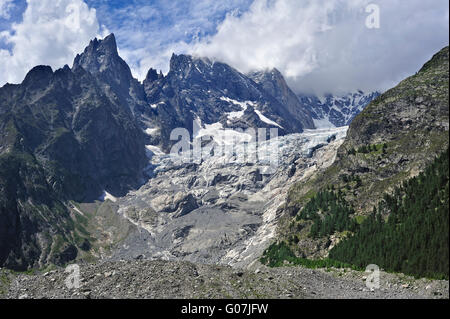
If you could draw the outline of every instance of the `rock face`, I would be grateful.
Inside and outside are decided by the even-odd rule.
[[[329,94],[322,97],[302,95],[298,96],[300,103],[305,109],[309,111],[313,118],[314,124],[317,128],[330,127],[340,127],[349,125],[352,121],[369,103],[380,95],[380,92],[365,93],[361,91],[358,91],[340,96],[334,96]]]
[[[88,72],[100,80],[100,84],[104,90],[115,94],[121,105],[127,106],[134,115],[138,116],[144,112],[147,107],[143,88],[141,84],[133,77],[130,69],[126,62],[118,55],[117,46],[114,33],[101,40],[93,39],[89,45],[81,55],[77,55],[73,64],[73,70],[81,68]]]
[[[73,227],[64,203],[68,200],[91,201],[98,198],[105,189],[116,195],[122,195],[129,189],[138,186],[142,179],[142,172],[146,162],[144,134],[132,113],[133,106],[122,92],[129,91],[125,87],[134,83],[131,79],[129,71],[118,59],[114,38],[110,37],[101,42],[93,41],[83,55],[76,58],[73,70],[66,66],[54,72],[50,67],[40,66],[33,68],[20,85],[7,85],[0,89],[0,186],[2,190],[0,196],[0,227],[4,228],[0,233],[0,265],[21,269],[31,266],[45,264],[59,249],[65,256],[56,258],[63,263],[75,255],[73,248],[67,250],[65,245],[56,245],[53,237],[57,234],[64,236],[70,233]]]
[[[269,71],[259,71],[250,73],[248,76],[256,82],[261,85],[264,90],[270,94],[287,109],[294,119],[301,123],[304,129],[312,129],[316,127],[312,119],[314,109],[308,107],[300,102],[298,98],[292,90],[288,86],[282,74],[275,68]]]
[[[360,200],[358,207],[364,208],[370,205],[371,200],[362,200],[366,195],[368,199],[373,198],[405,179],[418,174],[438,155],[448,147],[449,139],[449,97],[448,93],[449,73],[449,63],[448,46],[434,56],[417,74],[402,81],[395,87],[374,100],[365,110],[354,119],[349,128],[347,139],[338,153],[338,160],[336,164],[342,167],[341,174],[346,172],[360,174],[363,182],[357,196]],[[365,145],[377,145],[386,144],[386,149],[384,153],[370,156],[362,156],[363,154],[348,155],[352,148],[357,149]]]
[[[160,137],[156,139],[166,152],[173,143],[170,139],[170,132],[175,128],[180,127],[188,129],[192,135],[193,129],[193,121],[197,121],[200,127],[213,124],[218,124],[225,128],[252,128],[270,127],[279,129],[279,135],[302,132],[304,128],[313,128],[312,119],[308,112],[304,111],[293,99],[292,95],[285,92],[279,92],[278,83],[274,84],[278,90],[266,90],[264,86],[256,83],[252,79],[223,63],[212,61],[206,58],[198,58],[186,55],[177,55],[173,54],[170,63],[170,71],[165,77],[157,74],[155,70],[150,70],[144,82],[146,96],[153,112],[149,113],[149,117],[156,117],[157,125],[160,129]],[[286,92],[292,93],[282,79]],[[280,73],[277,77],[282,78]],[[298,111],[294,108],[299,106]]]
[[[329,185],[333,185],[335,190],[344,192],[346,201],[351,204],[359,215],[369,214],[386,192],[390,192],[403,181],[420,173],[439,155],[449,146],[449,97],[448,93],[449,77],[449,51],[448,46],[439,52],[414,75],[406,79],[371,102],[350,124],[346,139],[338,151],[336,161],[324,172],[291,188],[288,203],[285,209],[286,214],[298,212],[308,200],[308,193],[321,191]],[[279,227],[280,238],[288,238],[294,231],[287,222]],[[308,238],[293,247],[298,253],[301,246],[312,245]],[[344,181],[344,175],[353,179],[359,179],[359,183]],[[325,243],[313,242],[317,248]],[[323,250],[318,252],[319,256],[327,255]],[[330,240],[324,238],[326,244]],[[285,220],[292,221],[292,217]],[[371,150],[366,149],[371,145]],[[306,227],[305,234],[309,231]]]

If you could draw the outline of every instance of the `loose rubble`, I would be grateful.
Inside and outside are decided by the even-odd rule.
[[[321,269],[315,270],[297,267],[267,268],[261,265],[252,270],[243,270],[225,266],[195,264],[188,262],[154,261],[136,260],[80,265],[80,288],[67,288],[66,281],[70,275],[63,268],[32,275],[21,274],[15,275],[5,270],[0,270],[1,276],[9,276],[9,287],[0,298],[27,299],[142,299],[166,299],[195,298],[219,299],[223,298],[324,299],[398,299],[449,298],[449,281],[438,280],[418,279],[403,275],[381,272],[379,289],[369,289],[365,284],[367,273],[344,269]]]

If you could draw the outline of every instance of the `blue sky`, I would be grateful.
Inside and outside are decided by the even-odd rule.
[[[126,1],[116,0],[86,0],[85,2],[90,7],[96,9],[99,22],[120,35],[122,30],[135,30],[139,33],[145,30],[163,31],[167,37],[163,38],[167,41],[181,40],[188,41],[197,35],[204,35],[213,34],[218,24],[225,18],[226,14],[235,11],[239,12],[246,11],[252,2],[251,0],[218,1],[214,2],[206,1],[178,1],[156,0],[147,1],[141,0]],[[0,30],[2,31],[10,29],[12,23],[16,23],[22,21],[22,16],[27,6],[26,0],[10,0],[11,5],[6,16],[0,15]],[[2,40],[1,47],[6,48],[5,44]],[[178,30],[180,26],[186,27],[182,30]],[[126,42],[126,37],[122,41]]]
[[[0,32],[6,30],[10,29],[11,24],[19,22],[22,20],[22,15],[26,8],[26,1],[24,0],[11,1],[8,8],[6,8],[7,3],[5,1],[3,11],[1,6],[2,2],[0,1]],[[0,39],[0,48],[9,48],[10,46],[5,43],[1,37]]]
[[[161,0],[145,1],[141,0],[125,1],[113,1],[87,0],[86,3],[91,7],[96,8],[99,21],[116,32],[118,37],[123,33],[128,36],[127,31],[132,30],[137,34],[141,34],[145,32],[159,32],[165,34],[159,39],[166,42],[170,42],[183,40],[188,42],[196,36],[203,36],[215,33],[217,25],[225,18],[226,14],[232,11],[246,11],[252,2],[251,0],[217,1],[173,1]],[[127,42],[127,38],[123,38],[122,41]]]
[[[7,82],[19,83],[29,69],[38,64],[45,64],[57,68],[67,64],[71,65],[75,55],[82,51],[93,37],[105,37],[108,33],[115,32],[120,54],[130,66],[135,77],[142,80],[150,66],[168,72],[169,60],[172,52],[205,56],[226,62],[243,72],[258,69],[278,68],[285,76],[291,87],[297,92],[321,94],[328,93],[340,93],[361,89],[366,91],[387,89],[405,77],[416,72],[433,54],[448,44],[449,9],[447,0],[423,1],[419,0],[189,0],[117,1],[97,0],[0,0],[0,86]],[[376,4],[380,10],[380,28],[368,29],[365,22],[369,14],[365,11],[369,4]]]

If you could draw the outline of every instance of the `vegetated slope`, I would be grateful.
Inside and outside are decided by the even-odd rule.
[[[437,54],[415,75],[405,80],[376,99],[354,119],[349,128],[346,140],[338,151],[336,162],[323,174],[318,175],[315,180],[306,185],[302,183],[293,188],[290,193],[291,205],[301,204],[305,194],[311,191],[317,192],[322,187],[333,184],[338,189],[342,189],[350,203],[355,205],[357,211],[368,212],[377,201],[382,197],[384,192],[394,187],[404,180],[421,172],[436,156],[446,149],[448,144],[449,98],[448,91],[449,79],[448,46]]]
[[[372,214],[362,220],[359,226],[356,219],[349,216],[352,210],[339,194],[329,190],[321,192],[310,200],[297,216],[295,220],[313,220],[309,236],[313,238],[320,238],[331,235],[335,231],[351,231],[346,238],[339,242],[330,251],[328,259],[312,260],[297,257],[285,242],[274,244],[266,250],[261,261],[271,267],[283,265],[285,261],[298,265],[310,267],[323,267],[327,266],[350,267],[363,270],[368,264],[376,264],[386,270],[405,273],[410,275],[442,279],[449,277],[449,180],[448,149],[418,176],[403,182],[402,186],[396,188],[392,195],[385,194],[384,199],[374,206]],[[332,211],[322,220],[318,212]]]
[[[339,240],[347,235],[349,230],[335,229],[333,235],[326,231],[318,239],[310,235],[314,222],[311,218],[297,218],[304,206],[319,193],[328,189],[344,200],[355,213],[353,218],[360,224],[372,211],[385,194],[391,194],[396,187],[409,178],[418,175],[449,145],[448,124],[448,73],[449,69],[448,58],[448,46],[438,53],[415,75],[403,81],[397,86],[374,100],[351,124],[345,141],[338,151],[335,163],[322,173],[318,174],[307,181],[297,184],[290,191],[288,204],[284,207],[285,215],[278,228],[279,240],[284,241],[298,257],[319,258],[327,257],[329,251]],[[317,206],[317,212],[323,221],[326,211]]]
[[[420,175],[404,182],[402,186],[397,188],[392,195],[388,195],[379,203],[378,208],[374,207],[373,213],[363,221],[355,235],[341,242],[330,251],[330,258],[350,263],[361,267],[373,263],[388,270],[421,276],[449,278],[449,154],[448,149],[438,158]],[[383,220],[385,215],[389,215],[387,221]]]

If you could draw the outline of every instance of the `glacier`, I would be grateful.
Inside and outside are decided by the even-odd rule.
[[[348,127],[306,130],[302,133],[285,135],[260,143],[258,152],[269,154],[276,152],[277,165],[269,175],[261,163],[236,161],[235,154],[225,153],[203,159],[200,163],[173,163],[170,154],[155,152],[149,159],[149,165],[152,169],[152,177],[139,189],[128,193],[125,197],[117,198],[115,204],[119,207],[117,212],[136,226],[136,230],[109,257],[114,260],[138,258],[176,260],[183,260],[211,264],[219,263],[242,267],[251,267],[274,237],[281,210],[279,208],[285,203],[289,188],[295,183],[311,177],[319,170],[325,169],[334,161],[338,148],[342,143],[346,135]],[[247,150],[256,151],[256,148],[248,147]]]

